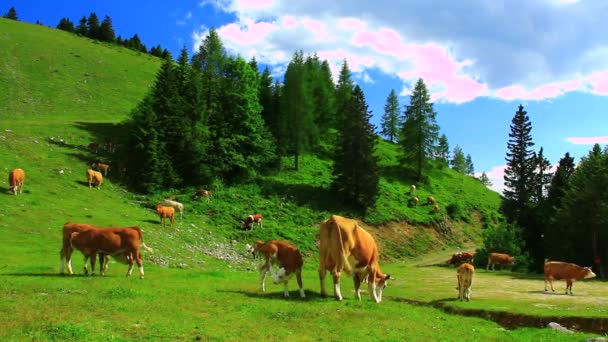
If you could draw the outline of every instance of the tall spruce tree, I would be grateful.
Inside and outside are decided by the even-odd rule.
[[[400,123],[399,124],[399,120],[400,108],[398,98],[393,88],[386,99],[386,103],[384,107],[384,112],[381,123],[381,134],[388,138],[390,142],[395,142],[398,136]]]
[[[71,32],[75,32],[75,30],[73,22],[71,22],[69,18],[65,17],[63,18],[62,18],[57,26],[57,29],[66,31]]]
[[[89,16],[87,20],[87,31],[86,35],[90,38],[95,39],[99,39],[100,37],[100,25],[98,17],[96,13],[92,12]]]
[[[512,120],[510,127],[509,140],[507,144],[508,151],[506,157],[507,166],[505,170],[504,179],[505,190],[503,192],[505,200],[503,204],[504,211],[506,216],[509,221],[521,221],[525,214],[525,210],[529,203],[533,192],[535,164],[532,138],[531,133],[532,126],[526,111],[524,111],[524,107],[520,105]]]
[[[453,155],[451,161],[452,169],[462,174],[466,174],[467,171],[466,158],[462,149],[459,145],[456,145],[453,150]]]
[[[8,11],[3,17],[7,19],[16,20],[18,21],[18,18],[17,13],[14,7],[11,7]]]
[[[260,82],[258,94],[260,105],[262,106],[262,110],[261,114],[267,127],[274,137],[276,137],[278,123],[273,99],[273,79],[270,72],[269,68],[265,67],[260,77]]]
[[[465,174],[468,175],[474,175],[474,166],[471,155],[469,154],[467,154],[465,160]]]
[[[338,78],[338,81],[336,87],[336,98],[335,107],[336,105],[335,123],[341,122],[343,116],[346,116],[347,106],[350,102],[350,98],[352,97],[353,89],[355,85],[352,79],[351,71],[348,66],[346,58],[343,62]]]
[[[421,181],[423,172],[430,158],[434,157],[436,153],[436,145],[438,138],[439,127],[436,123],[436,114],[433,109],[433,105],[430,101],[430,96],[423,80],[419,78],[410,97],[410,104],[406,106],[404,114],[404,122],[400,135],[400,144],[402,148],[402,161],[405,166],[411,168],[415,171],[415,176],[417,181]]]
[[[212,124],[221,120],[221,113],[219,109],[222,101],[221,96],[221,80],[224,70],[224,66],[228,58],[222,42],[216,30],[217,29],[211,28],[201,44],[197,53],[192,58],[192,67],[196,70],[200,70],[202,82],[205,84],[204,88],[203,99],[208,117],[212,119]]]
[[[78,35],[85,36],[87,35],[87,20],[86,16],[83,16],[80,20],[78,25],[75,30],[75,31]]]
[[[305,65],[305,76],[306,86],[312,98],[312,109],[315,127],[321,136],[326,136],[333,120],[335,115],[335,88],[329,68],[329,65],[325,62],[321,62],[316,54],[306,56]]]
[[[534,153],[535,172],[534,176],[534,188],[531,199],[535,202],[539,203],[545,200],[547,196],[549,187],[551,182],[552,174],[550,171],[551,165],[548,159],[545,158],[543,148],[541,147],[538,154]]]
[[[447,137],[444,133],[439,137],[439,141],[437,151],[437,159],[442,167],[445,166],[449,166],[450,164],[450,149]]]
[[[355,86],[350,101],[345,105],[346,109],[339,126],[333,169],[334,179],[332,185],[342,202],[355,208],[364,211],[375,203],[379,189],[379,177],[378,160],[374,153],[378,141],[375,132],[375,127],[370,123],[371,113],[368,109],[363,92],[359,86]]]
[[[106,15],[100,26],[99,31],[99,40],[109,42],[114,42],[116,37],[115,36],[114,28],[113,27],[111,18],[107,15]]]

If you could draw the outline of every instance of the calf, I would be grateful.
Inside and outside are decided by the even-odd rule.
[[[492,270],[495,270],[495,266],[496,264],[501,265],[501,269],[505,266],[511,266],[515,264],[515,258],[507,254],[497,253],[490,253],[488,257],[488,261],[487,265],[486,270],[489,270],[490,266],[492,267]]]
[[[433,208],[433,211],[436,213],[440,212],[440,208],[438,204],[435,204]]]
[[[97,186],[97,189],[100,189],[101,184],[103,180],[103,177],[101,173],[97,171],[90,169],[88,169],[86,175],[87,173],[87,179],[89,187],[90,188],[91,188],[92,184]]]
[[[265,280],[267,272],[270,272],[275,284],[284,283],[284,296],[289,298],[288,286],[288,282],[295,273],[299,289],[301,298],[305,298],[305,293],[303,289],[301,273],[302,269],[303,261],[300,251],[286,241],[272,240],[267,242],[255,241],[254,253],[262,256],[264,260],[264,264],[259,269],[261,276],[261,289],[265,293]],[[279,269],[278,273],[274,274],[271,269],[273,265],[278,265]]]
[[[174,208],[175,211],[179,212],[180,216],[180,221],[183,217],[184,206],[182,203],[169,199],[165,199],[161,201],[161,203],[162,205]]]
[[[175,209],[172,207],[167,207],[159,204],[155,206],[156,210],[156,211],[159,215],[160,219],[160,224],[164,227],[166,224],[166,219],[169,218],[170,220],[170,225],[172,226],[174,222],[174,217]]]
[[[582,267],[572,263],[545,260],[544,266],[545,284],[545,291],[548,291],[547,287],[547,283],[549,283],[553,292],[555,291],[552,282],[554,280],[566,280],[566,294],[570,293],[572,296],[572,288],[573,282],[578,280],[594,278],[596,275],[591,269],[591,267]]]
[[[470,301],[471,289],[473,278],[475,271],[474,266],[468,263],[463,263],[458,267],[457,272],[458,287],[459,295],[458,297],[460,301],[467,300],[465,301]]]
[[[258,228],[262,228],[263,227],[262,222],[262,218],[263,218],[262,214],[255,214],[253,215],[249,215],[243,223],[243,229],[253,229],[253,225],[255,222],[258,226]]]
[[[98,228],[94,227],[81,231],[72,232],[70,235],[70,244],[73,249],[77,249],[85,255],[85,265],[88,258],[91,258],[91,264],[94,265],[94,258],[97,253],[110,256],[115,257],[120,261],[125,262],[129,265],[127,276],[131,275],[134,264],[136,262],[139,268],[140,278],[144,278],[143,260],[140,251],[140,245],[150,252],[153,251],[143,243],[143,237],[140,227],[135,227],[115,228]],[[68,272],[72,275],[71,264],[71,254],[68,257]],[[102,276],[105,272],[108,266],[100,266]]]
[[[110,166],[109,164],[101,163],[97,162],[92,164],[92,168],[100,171],[104,173],[104,176],[107,176],[107,174],[110,168]]]
[[[8,180],[10,188],[13,194],[16,195],[18,193],[22,194],[23,185],[25,180],[25,173],[22,168],[18,168],[13,170],[9,173],[9,175]]]

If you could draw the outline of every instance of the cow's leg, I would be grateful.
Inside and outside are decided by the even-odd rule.
[[[88,275],[88,261],[89,257],[90,256],[86,255],[84,257],[84,274],[87,275]]]
[[[59,270],[60,274],[62,274],[64,273],[64,269],[66,257],[66,253],[65,248],[61,247],[63,248],[60,251],[60,265]]]
[[[96,253],[92,253],[90,257],[91,271],[91,275],[94,275],[95,273],[96,257],[97,257]],[[101,263],[100,264],[101,266]]]
[[[380,303],[381,299],[381,298],[378,297],[375,273],[373,274],[368,274],[368,280],[367,278],[368,284],[368,291],[370,292],[370,296],[376,303]]]
[[[325,278],[327,271],[324,266],[322,261],[321,260],[321,264],[318,270],[320,285],[320,290],[322,298],[327,296],[327,291],[325,287]]]
[[[566,280],[567,284],[566,289],[566,294],[568,294],[568,292],[571,296],[572,294],[572,290],[573,280],[569,279]]]
[[[334,295],[337,300],[342,301],[343,299],[340,288],[340,272],[336,271],[331,271],[334,285]]]
[[[301,298],[305,298],[306,297],[305,294],[303,287],[302,277],[301,273],[301,269],[300,269],[296,271],[296,275],[297,283],[299,287],[300,296]]]
[[[356,274],[353,274],[354,285],[355,289],[355,293],[358,300],[361,301],[360,289],[361,281],[360,277]]]
[[[133,268],[135,263],[133,259],[134,259],[132,254],[130,253],[129,252],[130,258],[128,255],[127,260],[129,266],[128,268],[127,275],[125,276],[129,277],[132,273]]]
[[[288,298],[289,297],[290,297],[288,289],[288,280],[286,280],[282,283],[284,283],[284,297]]]
[[[140,275],[140,279],[144,279],[144,275],[143,260],[141,255],[138,250],[135,254],[135,260],[137,263],[139,270]],[[131,261],[132,263],[132,260]]]
[[[71,262],[72,254],[73,250],[70,248],[66,248],[64,256],[66,264],[68,274],[73,274],[73,271]]]
[[[270,261],[267,257],[265,263],[259,268],[261,275],[260,283],[262,292],[265,292],[265,281],[267,272],[269,272],[271,267]]]

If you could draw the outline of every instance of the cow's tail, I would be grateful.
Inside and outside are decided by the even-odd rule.
[[[352,274],[352,268],[347,258],[344,247],[344,242],[342,238],[341,230],[338,224],[337,224],[334,219],[334,225],[335,227],[338,231],[340,245],[341,251],[341,256],[344,269],[348,274]]]
[[[142,242],[141,246],[145,248],[149,253],[153,253],[153,249],[149,247],[142,241]]]
[[[133,227],[138,233],[141,244],[141,246],[145,248],[149,253],[153,253],[153,249],[149,247],[144,243],[143,239],[143,235],[141,229],[142,228],[137,227]]]

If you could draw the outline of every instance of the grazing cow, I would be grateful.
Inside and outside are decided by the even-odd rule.
[[[100,189],[101,184],[103,180],[103,177],[101,173],[97,171],[88,168],[87,173],[87,179],[89,186],[90,189],[92,185],[92,184],[97,186],[97,189]]]
[[[414,197],[416,196],[412,197],[408,200],[410,206],[416,207],[418,205],[419,201],[418,197]]]
[[[467,300],[465,301],[470,301],[471,292],[471,288],[474,274],[475,273],[475,269],[473,265],[468,263],[463,263],[458,267],[457,272],[458,287],[459,295],[458,297],[460,301]]]
[[[110,166],[109,164],[101,163],[97,162],[92,164],[92,168],[103,172],[105,177],[107,174],[110,168]]]
[[[85,257],[85,265],[88,258],[91,258],[92,267],[94,267],[94,258],[97,253],[114,257],[119,261],[127,263],[129,266],[127,273],[127,277],[131,275],[134,264],[136,262],[139,268],[140,278],[144,278],[143,262],[140,251],[140,245],[150,252],[152,251],[143,241],[143,236],[140,227],[132,226],[134,227],[114,228],[98,228],[94,227],[81,231],[72,232],[70,235],[70,244],[72,248],[81,251]],[[68,271],[72,275],[71,262],[71,255],[67,255]],[[101,273],[103,276],[107,267],[107,262],[106,266],[100,265]]]
[[[492,267],[492,270],[495,270],[495,266],[496,264],[501,265],[501,269],[505,266],[511,266],[515,264],[515,258],[507,254],[497,253],[490,253],[488,257],[488,261],[487,265],[486,270],[489,270],[490,266]]]
[[[60,251],[60,273],[63,274],[64,272],[64,264],[69,261],[67,267],[70,273],[72,269],[70,257],[73,251],[70,242],[70,237],[73,232],[78,232],[86,230],[92,228],[96,228],[92,225],[75,223],[71,222],[66,222],[63,227],[63,232],[62,247]],[[92,272],[94,272],[94,256],[92,262]],[[85,262],[85,274],[88,274],[88,270]]]
[[[474,253],[466,252],[459,252],[453,254],[450,261],[449,260],[449,264],[454,265],[459,265],[463,263],[473,263]]]
[[[547,283],[549,283],[553,292],[555,291],[552,282],[554,280],[566,280],[566,294],[570,293],[572,296],[572,288],[573,282],[578,280],[594,278],[596,275],[591,269],[591,267],[582,267],[572,263],[561,262],[557,261],[549,261],[546,259],[544,264],[545,286],[545,291],[548,291],[547,287]]]
[[[8,180],[9,184],[11,190],[14,195],[17,195],[18,191],[21,195],[22,193],[23,186],[25,179],[25,173],[23,169],[19,168],[12,170],[9,174]]]
[[[416,186],[415,185],[411,185],[410,188],[410,195],[413,195],[414,194],[416,190]]]
[[[209,190],[203,189],[198,189],[193,196],[194,199],[198,199],[202,197],[206,198],[207,202],[210,202],[213,192]]]
[[[261,274],[261,289],[265,293],[265,280],[267,272],[271,272],[275,284],[284,283],[284,296],[289,298],[288,285],[289,280],[295,273],[299,289],[301,298],[305,298],[305,294],[303,289],[301,272],[303,263],[302,255],[299,250],[287,242],[276,240],[272,240],[267,242],[255,241],[254,253],[262,255],[265,263],[260,266],[259,270]],[[274,274],[271,269],[273,265],[278,265],[279,269],[278,273]]]
[[[432,205],[436,204],[436,201],[434,197],[432,196],[428,196],[427,199],[427,205]]]
[[[96,154],[98,153],[99,144],[95,141],[93,141],[88,145],[88,149],[92,152]]]
[[[246,219],[245,221],[242,221],[243,225],[243,229],[253,229],[253,225],[255,222],[258,226],[258,228],[263,228],[262,222],[262,218],[263,218],[262,214],[255,214],[253,215],[249,215]]]
[[[440,212],[440,208],[438,204],[435,204],[433,208],[433,211],[436,213]]]
[[[342,270],[353,276],[357,299],[361,300],[360,289],[361,282],[367,282],[370,296],[377,304],[381,301],[384,288],[387,286],[387,282],[392,276],[382,274],[379,264],[379,255],[374,238],[354,220],[335,215],[320,224],[320,260],[319,273],[321,292],[321,296],[327,296],[325,285],[325,278],[327,270],[332,274],[334,286],[334,294],[337,300],[343,300],[340,288],[340,277]]]
[[[182,203],[172,200],[168,199],[165,199],[161,201],[161,203],[162,205],[174,208],[175,210],[176,211],[180,213],[180,220],[181,220],[183,216],[184,206]]]
[[[163,206],[159,204],[155,206],[156,210],[156,211],[159,215],[160,219],[160,224],[164,227],[166,224],[166,218],[170,218],[170,225],[172,226],[174,222],[174,217],[175,209],[172,207]]]

